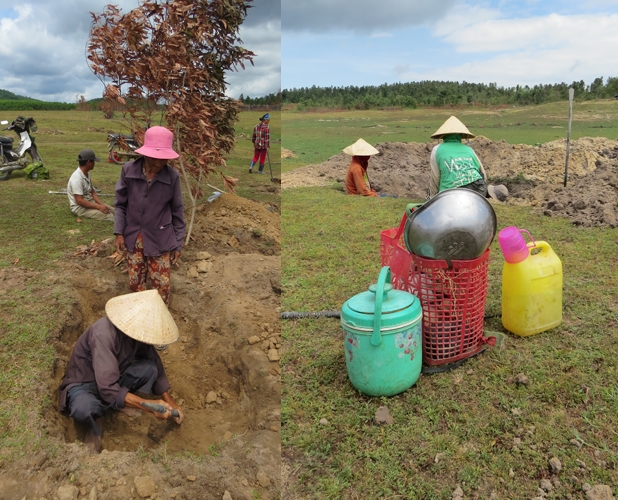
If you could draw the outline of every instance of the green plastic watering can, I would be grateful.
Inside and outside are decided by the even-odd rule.
[[[344,333],[344,346],[348,375],[352,385],[360,391],[371,396],[390,396],[405,391],[417,381],[422,367],[422,311],[419,299],[408,292],[392,289],[390,267],[386,266],[381,269],[377,283],[370,286],[368,291],[359,294],[347,300],[342,307],[341,322]]]

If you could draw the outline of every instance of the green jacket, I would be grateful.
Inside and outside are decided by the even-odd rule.
[[[470,146],[461,143],[461,134],[448,134],[443,137],[443,142],[433,149],[430,162],[434,181],[434,188],[437,187],[437,192],[443,191],[447,189],[461,187],[481,179],[485,180],[486,176],[484,170],[480,161]],[[434,195],[438,193],[431,193]]]

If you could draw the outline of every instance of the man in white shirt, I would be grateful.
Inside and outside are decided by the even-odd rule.
[[[71,212],[75,215],[79,217],[89,218],[114,222],[114,208],[105,204],[101,201],[93,187],[89,172],[94,169],[95,163],[100,161],[92,149],[86,149],[79,152],[78,159],[79,166],[71,176],[68,182],[67,189]]]

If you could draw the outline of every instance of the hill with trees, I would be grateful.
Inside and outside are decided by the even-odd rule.
[[[608,77],[605,82],[603,77],[598,77],[589,86],[582,80],[578,82],[553,84],[541,84],[533,86],[500,87],[495,83],[484,84],[478,83],[439,81],[426,81],[390,84],[383,84],[379,86],[311,87],[284,89],[281,93],[283,104],[298,104],[298,110],[314,108],[365,109],[392,107],[406,107],[410,108],[435,106],[514,105],[522,105],[539,104],[567,100],[569,86],[575,90],[575,100],[584,100],[606,98],[614,98],[618,93],[618,77]]]
[[[16,111],[39,110],[66,110],[75,109],[76,105],[75,104],[55,102],[49,102],[21,96],[7,90],[0,89],[0,111]]]

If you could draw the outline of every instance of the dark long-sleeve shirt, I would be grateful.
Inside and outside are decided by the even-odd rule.
[[[153,360],[156,364],[159,376],[153,385],[153,393],[159,395],[169,390],[170,386],[160,357],[154,346],[140,342],[129,337],[116,328],[106,316],[97,321],[81,335],[74,347],[67,368],[67,372],[60,385],[59,408],[61,412],[65,410],[68,390],[72,384],[96,381],[99,393],[103,401],[113,409],[124,408],[124,399],[129,389],[120,386],[118,382],[122,374],[133,361],[140,359]]]
[[[177,171],[167,164],[150,182],[150,188],[142,170],[143,158],[124,164],[116,188],[114,234],[124,236],[126,248],[133,252],[137,236],[141,231],[144,248],[144,254],[149,257],[155,257],[174,250],[180,251],[184,240],[186,225],[184,219],[180,177]]]

